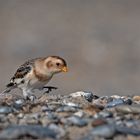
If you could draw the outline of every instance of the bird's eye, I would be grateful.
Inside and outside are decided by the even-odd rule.
[[[57,66],[60,66],[60,63],[56,63]]]

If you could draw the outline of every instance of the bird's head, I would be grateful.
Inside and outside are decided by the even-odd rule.
[[[47,70],[48,71],[53,74],[59,73],[62,72],[67,72],[68,70],[66,61],[62,58],[57,56],[49,56],[51,57],[47,57],[45,61],[45,65]]]

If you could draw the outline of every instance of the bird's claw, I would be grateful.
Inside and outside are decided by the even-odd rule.
[[[45,89],[46,90],[44,93],[48,93],[51,92],[53,90],[59,89],[57,87],[53,87],[53,86],[46,86],[46,87],[43,87],[43,89]],[[46,89],[47,89],[47,90]]]

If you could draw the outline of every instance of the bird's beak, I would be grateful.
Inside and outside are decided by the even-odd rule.
[[[62,71],[63,72],[68,72],[68,68],[65,66],[61,69]]]

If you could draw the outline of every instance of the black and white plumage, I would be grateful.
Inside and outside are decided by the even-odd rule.
[[[6,88],[2,93],[10,92],[13,89],[18,88],[22,90],[23,92],[23,96],[26,98],[30,98],[31,94],[33,93],[35,89],[43,89],[44,86],[50,81],[54,74],[56,74],[62,72],[67,72],[67,66],[66,62],[63,58],[56,56],[51,56],[49,57],[44,57],[40,58],[32,59],[28,61],[27,61],[19,67],[14,75],[11,79],[9,84],[7,84]],[[56,88],[54,87],[49,87],[48,86],[49,90],[54,89]]]

